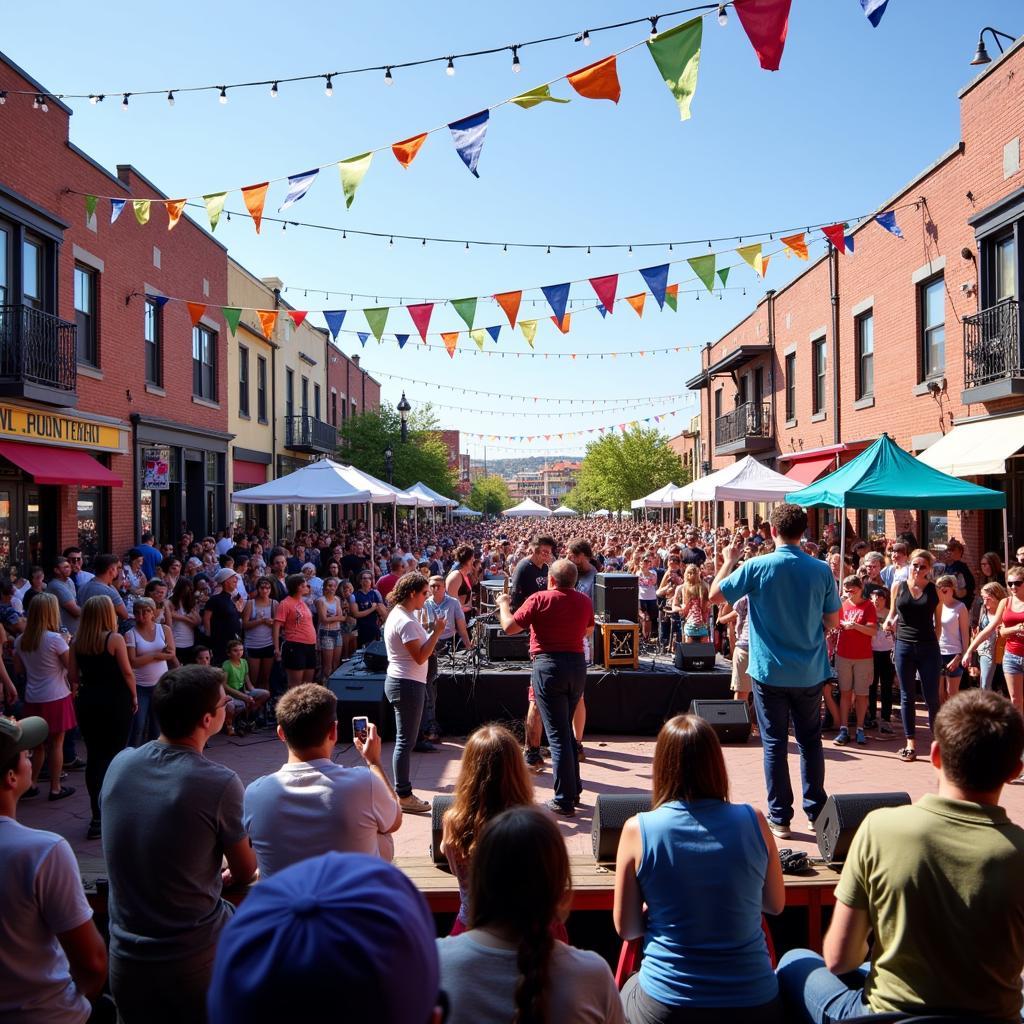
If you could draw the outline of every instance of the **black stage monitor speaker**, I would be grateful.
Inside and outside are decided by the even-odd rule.
[[[394,712],[384,693],[385,681],[383,677],[370,675],[362,676],[351,673],[341,675],[337,672],[327,681],[327,687],[337,696],[338,739],[341,744],[351,743],[351,718],[364,715],[376,726],[383,740],[394,740],[396,733]]]
[[[430,855],[434,864],[438,866],[447,866],[447,858],[441,851],[441,845],[443,830],[443,816],[454,801],[454,796],[449,794],[433,796],[431,804],[431,834]]]
[[[681,671],[701,672],[714,670],[716,661],[716,654],[714,645],[709,643],[676,644],[675,651],[675,667]]]
[[[824,807],[815,822],[815,829],[819,850],[826,863],[832,864],[844,861],[857,828],[869,812],[879,808],[909,805],[912,800],[907,792],[889,792],[885,793],[845,794],[829,796]]]
[[[624,823],[635,814],[646,812],[651,809],[651,798],[649,794],[597,794],[592,825],[592,845],[595,861],[599,863],[615,862],[619,840]]]
[[[529,661],[529,631],[511,635],[505,633],[497,623],[488,623],[486,627],[486,651],[488,660],[492,662],[505,661]]]
[[[696,699],[691,702],[690,712],[706,721],[711,725],[722,744],[733,743],[746,743],[750,736],[752,727],[749,706],[745,700],[718,700]]]
[[[386,646],[382,639],[368,644],[363,648],[363,662],[369,672],[386,672],[388,665],[388,658]]]
[[[610,622],[628,621],[634,623],[639,622],[638,576],[629,573],[606,572],[597,574],[593,596],[595,617]]]

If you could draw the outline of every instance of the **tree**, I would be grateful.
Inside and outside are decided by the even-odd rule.
[[[409,422],[408,442],[401,442],[400,417],[395,409],[385,405],[377,411],[365,412],[348,420],[342,427],[337,458],[381,480],[386,480],[385,449],[390,446],[393,452],[393,484],[402,490],[420,481],[445,496],[455,496],[456,480],[448,465],[449,452],[438,433],[439,427],[431,407],[427,405],[412,412]]]
[[[501,476],[489,475],[477,479],[473,484],[467,503],[472,508],[485,514],[492,515],[498,514],[512,505],[512,499],[506,482]]]
[[[612,510],[629,509],[631,501],[647,494],[670,482],[682,485],[689,482],[689,474],[685,473],[679,456],[668,445],[665,437],[656,430],[635,428],[621,434],[609,434],[588,445],[581,467],[577,485],[565,501],[582,513],[602,507]]]

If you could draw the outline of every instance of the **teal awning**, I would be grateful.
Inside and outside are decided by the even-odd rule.
[[[787,495],[787,500],[804,507],[821,506],[855,509],[1001,509],[1007,507],[1004,493],[975,485],[932,468],[901,449],[884,433],[876,442],[854,459],[815,483]]]

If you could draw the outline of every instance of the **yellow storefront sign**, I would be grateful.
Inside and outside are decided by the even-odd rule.
[[[42,442],[61,446],[89,448],[100,450],[119,451],[123,449],[121,431],[118,427],[100,424],[81,418],[43,410],[0,403],[0,437],[14,438],[22,440]]]

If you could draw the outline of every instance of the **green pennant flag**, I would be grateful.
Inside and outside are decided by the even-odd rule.
[[[478,301],[476,297],[472,297],[455,300],[450,300],[452,306],[471,331],[473,328],[473,322]]]
[[[646,44],[666,84],[675,98],[680,112],[680,119],[684,121],[690,118],[690,106],[697,84],[702,36],[702,18],[696,18],[675,28],[660,33]]]
[[[225,307],[222,307],[222,313],[226,322],[233,336],[236,334],[240,319],[242,309],[234,307]]]
[[[671,288],[666,290],[665,301],[672,311],[677,311],[678,307],[678,285],[676,285]]]
[[[211,231],[215,231],[217,225],[225,204],[227,192],[223,192],[212,194],[204,195],[203,199],[207,212],[211,227]]]
[[[485,335],[485,329],[476,329],[469,332],[470,336],[479,349],[482,351],[484,347]]]
[[[363,311],[368,324],[379,344],[382,340],[382,336],[389,312],[389,307],[374,308],[364,309]]]
[[[132,205],[136,219],[139,225],[143,226],[148,223],[150,215],[150,200],[132,200]]]
[[[687,261],[691,268],[697,276],[705,285],[709,291],[713,291],[715,272],[716,257],[714,253],[688,259]]]
[[[731,268],[729,266],[718,269],[717,274],[721,281],[722,286],[725,287],[727,283],[728,276]]]
[[[523,93],[508,101],[524,109],[529,109],[543,102],[570,103],[569,99],[552,96],[548,85],[544,85]]]
[[[372,161],[373,153],[369,152],[339,162],[338,166],[347,209],[351,207],[356,190],[367,172]]]
[[[97,197],[93,195],[85,195],[85,206],[87,215],[87,219],[91,220],[95,215],[97,204]]]

